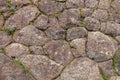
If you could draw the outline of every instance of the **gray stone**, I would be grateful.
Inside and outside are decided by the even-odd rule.
[[[110,9],[110,0],[100,0],[98,8],[108,10]]]
[[[90,17],[86,17],[84,20],[85,24],[85,26],[88,30],[92,31],[90,30],[95,31],[100,29],[100,22],[96,19]]]
[[[120,6],[119,8],[120,4],[120,0],[114,0],[111,4],[111,5],[114,11],[115,10],[116,12],[120,11]]]
[[[58,63],[63,65],[67,65],[73,58],[73,56],[71,52],[69,44],[65,41],[59,40],[55,40],[57,41],[51,41],[44,45],[46,46],[43,47],[45,51],[49,56],[51,59]]]
[[[94,11],[92,15],[93,18],[94,16],[94,18],[99,20],[102,21],[107,21],[108,20],[108,16],[109,16],[107,11],[105,10],[98,9]]]
[[[88,56],[96,61],[103,61],[111,59],[117,50],[118,49],[117,46],[117,42],[110,37],[108,37],[108,36],[103,34],[103,33],[96,31],[98,32],[89,32],[88,35],[87,50],[87,54]]]
[[[98,4],[98,0],[85,0],[85,6],[89,8],[97,8]]]
[[[62,66],[59,64],[58,64],[44,56],[38,55],[27,55],[27,56],[22,58],[21,61],[26,67],[28,67],[37,80],[51,80],[56,77],[60,74],[63,68],[63,66]]]
[[[106,76],[110,77],[116,75],[113,73],[115,73],[113,68],[113,64],[112,60],[108,60],[108,61],[98,63],[99,66],[102,70]]]
[[[55,80],[103,80],[100,74],[99,69],[97,63],[87,58],[79,58],[74,60],[73,59],[73,63],[72,61],[71,64],[66,67],[63,71],[59,78]]]
[[[25,46],[21,44],[17,43],[13,43],[9,45],[5,48],[6,55],[12,58],[14,58],[18,59],[22,57],[23,56],[27,55],[29,52],[29,51],[28,47]]]
[[[25,27],[19,31],[15,33],[13,37],[16,42],[21,43],[27,45],[35,46],[36,44],[36,46],[39,45],[40,45],[40,46],[45,44],[48,39],[46,38],[44,33],[41,31],[35,28],[35,26],[32,26],[30,25]]]
[[[41,0],[39,5],[39,9],[46,14],[48,14],[48,15],[57,13],[63,10],[64,8],[64,4],[62,3],[56,2],[53,0]]]
[[[30,46],[30,50],[32,54],[39,55],[45,55],[43,48],[40,46]]]
[[[15,64],[7,57],[3,54],[0,54],[0,79],[3,80],[36,80],[34,78],[23,70],[22,71],[21,67]]]
[[[43,15],[40,15],[35,21],[34,23],[35,27],[39,29],[44,30],[49,26],[47,26],[48,24],[48,20],[49,20],[47,16]]]
[[[85,28],[81,27],[74,27],[67,30],[67,39],[68,41],[71,40],[79,38],[83,38],[86,37],[87,33],[87,30]]]
[[[55,26],[48,28],[45,32],[48,38],[55,39],[55,40],[58,39],[65,39],[65,30],[58,26],[59,27],[53,27]]]
[[[39,10],[37,9],[38,8],[32,5],[28,5],[30,6],[26,6],[22,8],[15,12],[15,14],[11,16],[10,17],[6,22],[5,25],[5,27],[11,28],[20,29],[28,25],[30,22],[31,21],[36,17],[37,17],[38,13],[39,15]]]
[[[65,29],[71,28],[70,27],[75,25],[79,25],[81,21],[80,20],[80,11],[77,9],[70,9],[63,11],[58,17],[60,25]]]
[[[120,44],[120,36],[116,36],[115,38]]]
[[[81,12],[80,10],[81,13],[80,13],[82,17],[87,17],[92,15],[93,11],[93,9],[87,8],[81,8]]]
[[[0,12],[3,12],[1,11],[5,12],[6,11],[8,7],[7,6],[7,1],[9,0],[0,0]]]
[[[3,48],[9,44],[12,40],[12,36],[11,36],[6,33],[2,31],[0,31],[0,49]]]
[[[120,76],[113,76],[109,79],[112,80],[120,80]]]
[[[120,24],[117,23],[112,21],[108,21],[110,22],[102,23],[101,24],[101,31],[107,34],[114,36],[119,36],[120,34]]]
[[[67,0],[66,4],[67,8],[73,8],[84,7],[84,0]]]
[[[120,24],[120,14],[118,13],[113,12],[113,13],[110,14],[110,19]]]
[[[86,46],[86,38],[77,38],[79,39],[75,39],[70,42],[70,46],[72,47],[72,52],[75,57],[79,57],[85,55],[85,51],[86,47],[85,44]]]

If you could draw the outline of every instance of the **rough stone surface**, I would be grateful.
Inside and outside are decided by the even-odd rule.
[[[84,0],[67,0],[66,4],[67,8],[73,8],[80,7],[84,7]]]
[[[63,11],[58,17],[60,25],[65,29],[71,28],[70,27],[75,25],[79,25],[81,21],[80,20],[80,13],[78,9],[70,9]]]
[[[1,12],[7,10],[7,0],[2,1],[4,0],[0,0],[1,4],[0,2],[0,10]]]
[[[111,5],[114,11],[115,9],[116,13],[118,11],[120,11],[120,6],[119,8],[120,4],[120,0],[114,0],[111,4]]]
[[[65,68],[60,76],[61,77],[57,80],[103,80],[99,72],[98,66],[97,63],[96,63],[93,61],[87,58],[80,58],[76,59],[69,65]]]
[[[107,21],[108,20],[108,16],[109,16],[107,11],[106,10],[98,9],[93,12],[92,17],[94,17],[94,18],[99,20],[102,21]]]
[[[67,30],[67,39],[68,41],[71,40],[79,38],[83,38],[86,37],[87,33],[87,30],[85,28],[79,27],[74,27]]]
[[[100,0],[98,8],[107,10],[110,9],[110,0]]]
[[[6,33],[2,31],[0,31],[0,49],[5,47],[6,46],[12,41],[12,37]]]
[[[87,50],[87,55],[91,58],[97,61],[103,61],[111,59],[115,53],[117,49],[117,42],[111,38],[107,36],[100,32],[89,32],[88,35]]]
[[[98,5],[98,1],[96,0],[85,0],[85,3],[86,7],[91,8],[96,8]]]
[[[41,31],[35,28],[35,26],[32,26],[31,25],[24,27],[24,28],[17,32],[16,33],[14,36],[14,40],[19,43],[23,43],[22,44],[34,46],[35,45],[44,45],[47,40],[47,38],[46,38],[44,33]]]
[[[46,53],[50,55],[48,56],[53,60],[60,64],[65,65],[69,63],[73,58],[70,48],[69,44],[65,41],[62,41],[59,40],[55,41],[51,41],[49,42],[43,47]]]
[[[27,55],[27,56],[22,58],[21,61],[26,67],[28,67],[33,74],[37,80],[51,80],[57,76],[59,75],[62,70],[63,66],[61,66],[61,65],[56,63],[53,61],[48,59],[47,57],[39,55]]]
[[[83,17],[87,17],[92,15],[93,11],[93,9],[87,8],[82,8],[80,12],[81,16]]]
[[[72,47],[72,52],[75,57],[77,57],[85,55],[85,51],[86,47],[85,49],[86,45],[85,47],[86,43],[86,39],[84,38],[77,38],[79,39],[75,39],[70,42],[70,46]]]
[[[113,76],[109,79],[112,80],[120,80],[120,76]]]
[[[27,73],[24,72],[19,66],[14,63],[7,57],[3,54],[0,54],[0,79],[3,80],[36,80],[34,78]]]
[[[21,44],[17,43],[13,43],[9,45],[5,48],[6,55],[12,58],[17,58],[18,59],[25,55],[26,55],[30,52],[29,51],[28,47],[25,46]]]
[[[90,17],[86,17],[84,21],[85,22],[85,26],[88,30],[93,31],[99,30],[100,28],[100,22],[96,19]]]
[[[46,14],[48,14],[48,15],[57,13],[63,10],[64,6],[64,5],[65,4],[56,2],[53,0],[41,0],[39,5],[39,9]]]
[[[37,9],[38,8],[32,5],[28,5],[30,6],[26,6],[20,9],[12,16],[6,21],[5,26],[6,27],[11,28],[20,29],[28,25],[30,22],[31,21],[39,14],[39,10]]]
[[[106,76],[110,77],[115,75],[114,72],[115,74],[113,67],[113,65],[112,60],[107,61],[98,63],[99,67],[101,68],[104,73],[105,75],[106,73]]]
[[[104,23],[101,23],[101,31],[107,34],[114,36],[119,36],[120,34],[120,24],[119,24],[115,22],[108,22]]]

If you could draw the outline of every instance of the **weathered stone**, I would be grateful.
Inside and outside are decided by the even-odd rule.
[[[3,16],[1,14],[0,16],[0,28],[3,26],[4,20]]]
[[[28,47],[25,46],[21,44],[17,43],[13,43],[9,45],[5,48],[6,55],[12,58],[14,58],[18,59],[22,57],[23,56],[27,55],[29,52],[29,51]]]
[[[88,30],[92,31],[91,30],[95,31],[100,29],[100,22],[96,19],[90,17],[86,17],[84,20],[85,24],[85,26]]]
[[[86,7],[91,8],[97,8],[98,4],[98,0],[85,0],[85,3]]]
[[[79,59],[75,59],[72,63],[71,61],[71,64],[66,67],[63,71],[59,78],[59,79],[56,80],[103,80],[100,74],[99,69],[97,63],[87,58],[77,58]]]
[[[120,6],[119,8],[120,4],[120,0],[114,0],[111,4],[111,5],[114,11],[115,10],[116,12],[120,11]]]
[[[92,17],[93,17],[101,21],[107,21],[108,20],[108,16],[109,16],[106,10],[96,9],[98,10],[96,10],[93,12]]]
[[[118,13],[111,13],[110,15],[110,19],[120,24],[120,14]]]
[[[108,37],[108,36],[103,34],[103,33],[96,31],[98,32],[89,32],[88,35],[87,50],[87,54],[88,56],[96,61],[103,61],[111,59],[115,53],[117,49],[117,42],[110,37]]]
[[[112,80],[120,80],[120,76],[113,76],[109,79]]]
[[[114,72],[115,74],[113,67],[113,65],[112,60],[108,60],[110,61],[101,62],[98,64],[99,66],[102,70],[106,76],[110,77],[115,75]]]
[[[13,63],[10,59],[3,54],[0,54],[0,79],[3,80],[35,80],[35,79],[23,70],[17,65]]]
[[[70,9],[63,11],[63,13],[61,13],[58,17],[60,25],[65,29],[71,28],[70,27],[75,25],[79,25],[81,21],[80,20],[80,11],[77,9]]]
[[[115,37],[118,42],[120,43],[120,36],[117,36]]]
[[[44,45],[46,43],[47,39],[45,36],[45,34],[41,31],[37,29],[33,26],[30,25],[25,27],[19,31],[15,33],[13,37],[16,42],[21,43],[27,45],[31,45],[32,46],[37,45],[35,46],[40,45]]]
[[[81,12],[80,10],[81,13],[80,13],[82,17],[87,17],[92,15],[93,11],[92,9],[88,8],[81,8]]]
[[[70,42],[70,46],[72,47],[72,52],[75,57],[79,57],[85,55],[85,51],[86,47],[85,49],[86,45],[85,47],[86,43],[86,39],[84,38],[80,38],[78,39],[74,39],[74,40]]]
[[[49,20],[47,16],[43,15],[41,15],[35,20],[34,24],[36,28],[44,30],[49,26],[47,26],[48,24],[48,20]]]
[[[0,0],[0,12],[8,10],[7,9],[7,4],[8,0]]]
[[[67,0],[66,4],[67,8],[73,8],[84,7],[84,0]]]
[[[41,0],[39,5],[39,9],[46,14],[48,14],[48,15],[57,13],[63,10],[64,8],[64,4],[62,3],[56,2],[53,0]]]
[[[30,21],[31,21],[39,14],[39,10],[37,9],[38,8],[32,5],[28,5],[30,6],[26,6],[22,8],[15,12],[15,14],[8,19],[5,24],[5,27],[11,28],[20,29],[28,25]]]
[[[8,34],[2,31],[0,31],[0,49],[5,47],[6,46],[12,41],[12,37],[10,35],[6,35]]]
[[[46,46],[43,47],[46,53],[49,54],[49,57],[56,62],[63,65],[67,65],[73,58],[70,48],[69,44],[65,41],[58,40],[56,41],[51,41],[44,45]]]
[[[37,80],[51,80],[56,77],[60,74],[63,68],[63,66],[60,66],[62,65],[56,63],[53,61],[48,59],[47,57],[39,55],[27,55],[27,56],[22,58],[21,61],[26,67],[28,67],[33,74]]]
[[[32,54],[39,55],[45,55],[45,54],[42,47],[40,46],[30,46],[30,52],[31,50]]]
[[[48,28],[45,32],[48,38],[55,39],[65,39],[65,30],[60,27],[53,27],[55,26]]]
[[[110,0],[100,0],[98,8],[107,10],[110,9]]]
[[[67,30],[67,39],[68,41],[71,40],[75,39],[80,38],[86,37],[87,33],[87,30],[85,28],[81,27],[74,27]]]
[[[113,36],[117,36],[120,35],[120,24],[117,23],[112,21],[110,22],[110,21],[105,23],[101,23],[101,31],[105,33]]]

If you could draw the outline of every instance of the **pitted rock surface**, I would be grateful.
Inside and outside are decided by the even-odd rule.
[[[120,80],[120,22],[120,0],[0,0],[0,80]]]

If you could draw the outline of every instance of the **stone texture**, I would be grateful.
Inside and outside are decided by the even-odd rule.
[[[120,6],[119,8],[120,4],[120,0],[114,0],[111,4],[111,5],[114,11],[115,9],[116,13],[118,11],[120,11]]]
[[[85,0],[85,3],[86,7],[91,8],[97,8],[98,4],[98,1],[96,0]]]
[[[13,43],[9,45],[5,48],[6,55],[12,58],[14,58],[18,59],[22,57],[23,56],[27,55],[29,52],[29,51],[28,47],[25,46],[21,44],[17,43]]]
[[[3,12],[7,10],[7,0],[2,1],[4,0],[0,0],[1,4],[0,2],[0,11],[2,12],[3,10]]]
[[[69,44],[65,41],[59,40],[55,41],[51,41],[44,45],[46,46],[43,47],[45,51],[49,56],[51,59],[58,63],[63,65],[67,65],[73,58],[70,48]]]
[[[110,77],[115,75],[114,72],[115,74],[113,67],[113,65],[112,60],[107,60],[109,61],[101,62],[98,64],[100,68],[101,68],[104,73],[105,75],[106,73],[106,76]]]
[[[108,20],[108,16],[109,16],[107,11],[105,10],[98,9],[94,11],[92,15],[93,18],[94,16],[94,18],[99,20],[102,21],[107,21]]]
[[[12,41],[12,37],[6,33],[2,31],[0,31],[0,49],[5,47],[6,46]]]
[[[63,10],[64,8],[64,4],[62,3],[56,2],[53,0],[41,0],[39,5],[39,9],[43,12],[48,15],[57,13]]]
[[[83,38],[86,37],[87,33],[87,30],[85,28],[79,27],[74,27],[67,30],[67,39],[68,41],[71,40],[79,38]]]
[[[31,21],[39,14],[39,10],[37,9],[38,8],[32,5],[28,5],[30,6],[26,6],[22,8],[15,12],[15,14],[11,16],[10,17],[6,22],[5,25],[5,27],[11,28],[20,29],[28,25],[30,22]]]
[[[70,62],[72,63],[65,68],[60,76],[60,78],[56,80],[103,80],[99,72],[98,66],[97,63],[96,63],[93,61],[87,58],[77,58],[79,59],[76,59],[72,62]]]
[[[120,76],[113,76],[109,79],[112,80],[120,80]]]
[[[0,54],[0,79],[3,80],[36,80],[34,78],[27,73],[22,70],[19,66],[15,64],[7,57],[3,54]]]
[[[48,17],[44,15],[40,15],[35,21],[34,23],[35,27],[39,29],[44,30],[48,27],[47,24],[48,26],[48,21],[49,21]]]
[[[80,10],[81,13],[80,13],[83,18],[86,17],[91,16],[93,12],[93,9],[87,8],[81,8],[81,12]]]
[[[28,67],[33,74],[37,80],[51,80],[57,76],[59,75],[63,68],[63,66],[60,66],[62,65],[56,63],[53,61],[48,59],[47,57],[39,55],[27,55],[27,56],[22,58],[21,61],[26,67]]]
[[[110,0],[100,0],[98,8],[108,10],[110,9]]]
[[[0,16],[0,27],[3,26],[4,20],[3,16],[1,14]]]
[[[80,7],[84,7],[84,0],[67,0],[66,4],[67,8],[75,8]]]
[[[40,46],[30,46],[30,50],[32,54],[39,55],[45,55],[43,48]]]
[[[19,31],[15,33],[13,37],[16,42],[21,43],[27,45],[35,46],[36,44],[36,46],[39,45],[44,45],[48,39],[46,38],[44,33],[41,31],[35,28],[35,26],[34,26],[29,25],[25,27]]]
[[[100,22],[96,19],[90,17],[86,17],[84,20],[85,24],[85,26],[87,29],[91,31],[95,31],[100,29]]]
[[[107,34],[114,36],[119,36],[120,34],[120,24],[117,23],[112,21],[110,22],[110,21],[105,23],[101,23],[101,31]]]
[[[69,9],[64,11],[58,16],[59,22],[59,24],[65,29],[71,28],[70,27],[75,25],[79,25],[81,21],[80,20],[80,11],[77,9]]]
[[[85,47],[86,43],[86,38],[77,38],[79,39],[75,39],[70,42],[70,46],[72,47],[72,52],[75,57],[79,57],[85,55],[85,51],[86,47],[85,49],[86,45]]]
[[[120,24],[120,14],[118,13],[114,13],[116,12],[110,14],[110,19]]]
[[[103,34],[103,33],[96,31],[98,32],[89,32],[88,35],[87,50],[87,54],[88,56],[96,61],[103,61],[111,59],[115,53],[117,49],[117,42],[111,38],[106,35]]]
[[[55,26],[48,28],[45,32],[48,38],[55,39],[55,40],[58,39],[65,39],[65,30],[58,26],[59,27],[53,27]]]
[[[120,36],[116,36],[115,38],[120,44]]]

